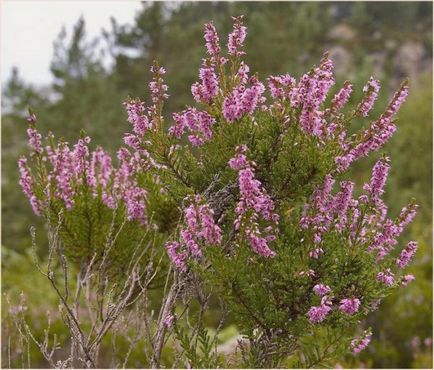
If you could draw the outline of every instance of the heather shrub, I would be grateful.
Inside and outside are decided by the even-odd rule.
[[[32,154],[19,160],[20,183],[35,213],[45,219],[49,236],[49,257],[46,274],[61,301],[75,350],[59,364],[97,367],[100,345],[113,329],[127,334],[129,321],[137,329],[138,340],[130,340],[131,348],[144,341],[143,367],[175,366],[198,367],[307,367],[330,366],[344,353],[358,354],[369,344],[372,332],[359,324],[394,289],[409,284],[415,277],[404,272],[418,247],[412,240],[401,246],[397,239],[416,214],[417,205],[410,201],[395,219],[390,217],[383,196],[391,161],[381,150],[396,130],[395,116],[409,92],[405,81],[378,117],[369,115],[380,92],[380,82],[371,77],[364,87],[353,87],[349,81],[336,88],[332,62],[326,53],[318,64],[298,80],[288,74],[268,77],[262,83],[243,60],[243,45],[247,32],[241,17],[235,17],[225,53],[213,23],[205,24],[206,57],[191,90],[195,103],[169,118],[162,115],[164,102],[169,98],[164,69],[154,62],[150,85],[151,103],[129,98],[125,103],[130,130],[115,157],[98,147],[91,151],[89,138],[83,132],[74,146],[50,135],[44,141],[37,129],[37,116],[30,111],[28,135]],[[219,334],[227,321],[235,325],[243,338],[233,350],[234,356],[225,356],[217,349]],[[355,184],[347,174],[353,163],[372,154],[378,158],[365,184]],[[362,89],[363,97],[354,110],[345,108],[355,88]],[[209,328],[209,306],[212,302],[219,301],[219,319]],[[356,134],[348,134],[352,120],[368,121]],[[88,307],[90,325],[78,320],[81,304]],[[68,294],[68,277],[76,276],[76,295]],[[120,319],[136,311],[141,312],[130,321]]]

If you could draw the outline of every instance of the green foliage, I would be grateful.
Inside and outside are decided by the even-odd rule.
[[[184,328],[176,326],[174,331],[177,339],[183,351],[182,357],[184,357],[191,368],[217,368],[223,365],[222,359],[218,357],[215,351],[215,337],[213,338],[205,327],[199,326],[195,333],[192,333]]]

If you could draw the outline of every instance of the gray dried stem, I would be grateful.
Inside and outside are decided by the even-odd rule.
[[[45,269],[40,266],[36,252],[36,240],[35,229],[31,228],[32,244],[35,261],[38,270],[47,278],[60,301],[60,312],[64,322],[68,328],[71,336],[71,353],[68,359],[55,364],[52,359],[52,354],[43,343],[38,345],[41,351],[51,366],[56,367],[68,364],[72,366],[78,365],[87,368],[97,368],[101,342],[108,333],[116,331],[115,324],[128,307],[133,306],[143,296],[147,294],[147,288],[155,277],[160,267],[162,255],[154,266],[153,261],[157,251],[154,237],[144,245],[146,239],[152,231],[148,231],[137,245],[125,270],[125,282],[111,282],[107,277],[107,272],[110,266],[109,253],[126,221],[116,229],[113,221],[108,233],[103,255],[99,260],[95,253],[88,262],[83,263],[75,277],[76,285],[74,294],[69,293],[72,285],[71,274],[59,235],[63,220],[63,216],[60,212],[57,223],[53,226],[48,220],[48,259]],[[131,347],[122,362],[125,367],[133,347],[138,341],[140,336],[136,335],[133,339],[129,338]],[[151,255],[147,263],[143,264],[143,259],[146,254]]]

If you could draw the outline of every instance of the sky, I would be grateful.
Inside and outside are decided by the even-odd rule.
[[[112,16],[120,23],[133,23],[135,12],[142,7],[140,1],[111,1],[107,0],[101,1],[69,0],[70,1],[47,0],[43,1],[39,0],[28,1],[12,0],[2,0],[0,5],[1,19],[1,57],[0,61],[2,84],[7,80],[13,66],[18,67],[21,76],[26,82],[39,86],[50,84],[52,78],[49,69],[50,62],[53,54],[53,43],[64,24],[69,36],[74,25],[82,14],[85,20],[88,39],[100,35],[101,28],[110,29],[110,17]]]

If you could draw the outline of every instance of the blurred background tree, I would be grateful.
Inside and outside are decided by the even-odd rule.
[[[246,62],[263,78],[270,74],[289,73],[297,78],[319,60],[327,49],[335,63],[337,87],[347,78],[354,84],[355,101],[361,97],[363,85],[371,75],[381,79],[383,86],[377,108],[384,106],[394,90],[405,77],[410,77],[410,96],[399,115],[398,130],[386,149],[392,159],[392,169],[386,196],[393,212],[398,212],[398,206],[414,197],[421,206],[419,214],[407,236],[418,241],[420,245],[416,260],[411,269],[417,279],[412,285],[385,300],[379,312],[370,317],[364,325],[374,327],[374,339],[370,348],[358,358],[351,356],[342,359],[340,365],[356,367],[430,367],[432,363],[432,344],[427,345],[432,334],[432,27],[432,2],[178,2],[145,2],[131,24],[119,24],[115,19],[111,19],[111,29],[104,30],[98,39],[88,40],[84,18],[79,19],[72,30],[61,30],[55,41],[51,66],[53,80],[49,86],[35,87],[22,80],[16,68],[3,86],[2,107],[2,210],[3,220],[2,273],[3,291],[13,296],[23,291],[28,295],[28,301],[36,303],[40,309],[32,314],[37,329],[43,313],[42,304],[57,305],[51,296],[41,301],[44,290],[42,286],[35,290],[28,283],[36,275],[28,255],[30,240],[28,229],[30,224],[40,227],[18,185],[17,159],[26,147],[26,108],[31,105],[37,113],[39,126],[43,132],[52,131],[68,140],[76,139],[81,127],[93,138],[93,145],[102,145],[112,151],[121,145],[123,132],[128,128],[122,102],[129,96],[148,100],[149,67],[155,58],[166,68],[171,97],[166,107],[166,114],[182,109],[185,104],[192,104],[190,86],[197,78],[197,71],[205,51],[203,44],[203,24],[211,19],[219,30],[222,45],[227,42],[223,37],[231,28],[231,15],[244,14],[248,30]],[[375,157],[357,164],[353,174],[359,183],[368,179]],[[3,324],[3,338],[7,338],[11,328]],[[3,308],[2,316],[7,318],[7,308]]]

